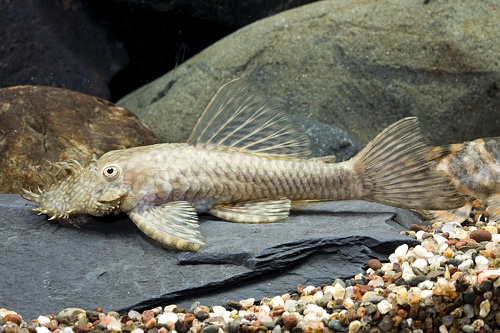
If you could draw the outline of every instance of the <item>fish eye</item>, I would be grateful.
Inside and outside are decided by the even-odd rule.
[[[119,174],[119,168],[115,166],[108,166],[103,169],[103,174],[108,180],[112,180],[116,178]]]

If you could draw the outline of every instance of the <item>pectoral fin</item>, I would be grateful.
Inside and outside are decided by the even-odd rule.
[[[198,218],[194,207],[186,201],[177,201],[168,203],[146,210],[140,212],[134,211],[129,212],[128,215],[138,228],[148,236],[153,239],[165,245],[187,251],[194,251],[198,250],[199,246],[204,244],[199,228]]]
[[[231,222],[242,223],[265,223],[274,222],[286,218],[289,214],[291,207],[291,201],[287,198],[280,198],[282,199],[270,200],[263,200],[249,201],[232,204],[220,204],[215,206],[209,210],[209,213],[223,220]]]

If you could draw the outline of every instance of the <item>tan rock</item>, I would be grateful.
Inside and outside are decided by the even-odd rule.
[[[71,158],[88,161],[93,151],[99,154],[112,150],[156,143],[160,140],[128,110],[102,99],[60,88],[29,86],[18,86],[0,89],[0,157],[0,193],[19,193],[19,186],[35,188],[40,181],[30,171],[29,167],[42,163],[46,160],[54,162]]]

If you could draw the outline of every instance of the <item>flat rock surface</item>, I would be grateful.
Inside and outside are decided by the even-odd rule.
[[[0,195],[0,223],[2,263],[0,273],[4,277],[0,291],[1,306],[19,313],[28,321],[41,314],[57,313],[66,307],[80,307],[86,309],[101,308],[105,311],[113,310],[142,309],[174,303],[188,308],[195,300],[207,305],[223,304],[230,299],[239,300],[252,297],[257,299],[293,291],[299,285],[329,285],[337,278],[349,278],[365,269],[369,260],[375,257],[383,261],[401,243],[418,244],[414,240],[400,235],[398,231],[407,230],[412,223],[422,222],[418,215],[409,211],[361,201],[328,202],[312,204],[302,211],[294,211],[290,217],[281,222],[259,225],[227,223],[203,214],[201,221],[201,230],[207,244],[195,253],[166,249],[151,241],[139,231],[127,217],[89,222],[80,229],[59,226],[28,210],[33,205],[16,195]]]
[[[103,99],[61,88],[30,86],[18,86],[0,89],[0,169],[0,193],[19,193],[19,186],[36,188],[40,180],[29,170],[30,166],[46,163],[46,161],[57,162],[72,158],[80,161],[83,157],[87,162],[93,152],[100,154],[112,150],[150,144],[159,143],[159,139],[130,111]]]
[[[237,77],[244,76],[254,90],[262,93],[266,99],[277,103],[287,112],[337,126],[348,131],[363,145],[390,124],[404,117],[417,116],[421,122],[425,136],[434,144],[454,143],[482,137],[497,136],[500,119],[500,63],[497,58],[500,53],[500,21],[492,14],[500,11],[499,2],[490,0],[424,1],[333,0],[312,3],[260,20],[242,28],[212,45],[163,76],[124,97],[117,104],[129,108],[164,141],[183,141],[189,134],[186,125],[194,122],[214,93],[221,85]]]

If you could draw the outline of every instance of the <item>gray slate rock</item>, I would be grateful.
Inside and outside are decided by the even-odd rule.
[[[19,313],[27,321],[41,314],[57,313],[68,306],[89,309],[100,307],[105,311],[134,309],[138,310],[174,303],[188,308],[196,300],[208,305],[224,304],[228,299],[239,300],[252,297],[258,299],[293,291],[298,284],[319,286],[330,284],[337,278],[346,279],[363,272],[371,258],[383,260],[401,243],[416,245],[416,241],[400,235],[399,231],[408,229],[410,224],[422,222],[418,215],[409,211],[361,201],[328,202],[311,205],[307,210],[293,212],[290,217],[281,222],[259,225],[227,223],[205,215],[201,219],[201,230],[207,244],[194,254],[165,248],[145,237],[128,218],[90,222],[80,229],[63,227],[29,211],[32,204],[15,195],[0,195],[0,251],[3,255],[0,273],[3,277],[0,292],[1,306]]]
[[[121,99],[118,104],[131,110],[165,142],[184,142],[189,131],[211,97],[222,84],[236,77],[245,76],[253,89],[291,113],[337,126],[349,131],[363,145],[390,124],[406,116],[415,116],[420,119],[426,137],[434,144],[459,142],[480,137],[497,136],[500,119],[500,63],[497,58],[500,53],[500,20],[493,19],[491,13],[500,12],[500,4],[490,0],[431,1],[425,5],[424,1],[372,0],[334,1],[317,2],[283,12],[248,25],[214,44],[165,75]]]

